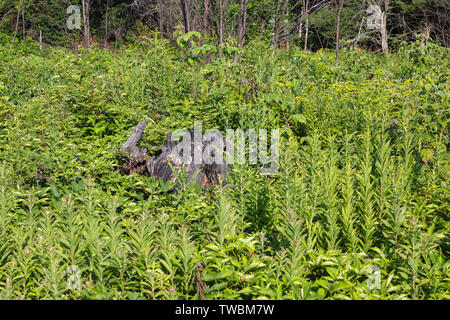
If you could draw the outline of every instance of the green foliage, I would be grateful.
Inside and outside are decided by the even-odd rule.
[[[0,297],[20,299],[449,299],[449,205],[448,50],[431,44],[423,56],[418,42],[384,58],[356,48],[342,50],[341,64],[336,67],[333,51],[305,52],[298,48],[272,53],[272,48],[265,42],[252,42],[242,50],[239,63],[232,62],[233,49],[221,59],[213,59],[214,44],[190,42],[196,35],[183,35],[178,50],[151,33],[114,54],[96,49],[73,53],[62,49],[38,48],[21,43],[11,51],[8,46],[0,46],[0,248]],[[227,185],[203,192],[180,172],[183,193],[166,194],[171,185],[138,175],[122,176],[117,170],[116,151],[140,119],[150,122],[142,143],[156,154],[168,131],[184,127],[192,128],[194,121],[203,120],[203,128],[281,129],[280,170],[275,176],[261,176],[257,165],[234,166]],[[80,288],[66,287],[73,266],[79,267]],[[375,265],[380,271],[380,288],[371,287],[371,273]],[[201,63],[191,63],[186,56],[202,55]]]

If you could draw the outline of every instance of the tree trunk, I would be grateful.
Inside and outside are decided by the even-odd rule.
[[[387,39],[386,17],[386,16],[385,12],[382,13],[380,29],[381,37],[381,46],[382,52],[386,54],[387,52],[388,54],[389,50]]]
[[[278,47],[278,46],[280,39],[281,24],[282,24],[284,17],[286,13],[287,4],[287,0],[281,0],[277,1],[277,7],[275,20],[275,24],[273,42],[273,53]]]
[[[381,43],[381,48],[383,53],[385,54],[389,53],[388,39],[387,24],[387,13],[389,8],[389,4],[390,0],[383,0],[384,5],[384,9],[381,14],[381,23],[380,27]]]
[[[303,34],[303,18],[305,14],[305,7],[303,4],[302,8],[298,21],[298,27],[297,25],[298,35],[298,43],[300,46],[300,42]]]
[[[278,19],[280,9],[281,1],[282,0],[278,0],[277,2],[277,6],[275,16],[274,34],[273,37],[273,52],[275,52],[275,51],[278,46],[279,28],[279,17]]]
[[[284,21],[284,19],[287,14],[287,8],[288,0],[284,0],[282,10],[281,17],[280,22],[281,20],[280,27],[280,31],[282,31],[284,26],[285,26]]]
[[[209,13],[209,0],[204,0],[204,4],[203,25],[203,29],[206,30],[208,29]]]
[[[107,42],[109,35],[108,25],[109,21],[108,22],[109,16],[109,0],[107,0],[106,4],[105,21],[105,32],[104,45],[105,49],[107,46]]]
[[[24,7],[22,4],[22,33],[23,39],[25,42],[25,27],[24,12]]]
[[[244,44],[246,29],[247,31],[246,20],[247,16],[247,12],[248,0],[240,0],[240,12],[238,28],[238,48],[242,48]],[[237,62],[239,58],[239,54],[235,54],[234,61]]]
[[[13,38],[10,48],[11,50],[13,46],[14,45],[17,34],[19,22],[21,10],[24,0],[22,0],[19,5],[18,10],[16,21],[15,31],[14,34]]]
[[[84,27],[84,38],[85,46],[86,48],[90,48],[90,25],[89,20],[90,0],[82,0],[83,23]]]
[[[306,17],[305,26],[305,33],[304,50],[306,53],[307,49],[308,42],[309,28],[309,0],[305,0],[304,3]]]
[[[240,14],[238,30],[238,48],[242,48],[244,43],[246,30],[247,29],[246,22],[247,12],[248,0],[241,0],[240,3]]]
[[[429,42],[432,26],[429,22],[427,18],[426,23],[425,32],[424,37],[425,37],[424,41],[424,45],[427,46],[428,44],[428,40]]]
[[[159,30],[161,37],[164,37],[164,21],[165,17],[164,14],[164,10],[162,0],[157,0],[156,2],[158,13]]]
[[[340,18],[344,0],[339,0],[339,7],[337,15],[336,35],[336,65],[338,64],[339,54],[339,50],[340,46],[339,42],[340,38]]]
[[[261,23],[260,29],[259,32],[259,37],[262,37],[265,31],[265,25],[266,27],[265,21],[264,19],[260,19],[262,20]]]
[[[222,47],[224,30],[224,16],[225,12],[224,8],[226,4],[223,2],[226,0],[218,0],[219,8],[219,23],[218,28],[219,48],[219,57],[222,57],[223,53]]]
[[[190,32],[190,28],[189,13],[189,9],[186,0],[181,0],[181,6],[183,18],[183,21],[185,32],[186,33]]]

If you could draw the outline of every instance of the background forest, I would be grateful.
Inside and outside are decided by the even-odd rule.
[[[442,45],[448,47],[450,43],[449,2],[444,0],[261,0],[91,0],[0,0],[0,30],[24,38],[29,37],[38,41],[41,35],[44,43],[76,48],[80,44],[89,47],[93,45],[110,48],[116,41],[134,37],[143,26],[159,31],[161,37],[175,42],[177,30],[185,32],[196,31],[220,44],[227,42],[241,48],[248,39],[263,39],[271,42],[274,48],[296,45],[311,50],[335,47],[337,15],[341,15],[340,30],[341,46],[355,44],[377,51],[381,49],[380,45],[383,37],[386,37],[387,46],[397,48],[402,41],[414,40],[418,34],[430,37]],[[80,7],[82,24],[79,30],[74,30],[67,26],[68,15],[67,8],[72,5]],[[367,27],[367,22],[374,10],[369,6],[376,6],[383,17],[381,30],[375,30]]]

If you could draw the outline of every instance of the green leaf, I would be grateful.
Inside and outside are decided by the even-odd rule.
[[[296,115],[292,115],[291,118],[295,123],[300,124],[306,124],[307,121],[305,116],[302,114],[294,114]]]
[[[428,163],[433,158],[434,154],[434,150],[432,149],[423,149],[420,151],[421,157],[423,162]]]
[[[224,271],[220,272],[209,272],[204,275],[202,279],[205,281],[213,281],[225,278],[231,275],[233,273],[230,271]]]

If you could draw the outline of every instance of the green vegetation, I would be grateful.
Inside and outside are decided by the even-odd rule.
[[[243,48],[239,62],[234,62],[235,47],[226,47],[222,58],[215,57],[216,45],[203,42],[187,45],[189,37],[179,38],[180,50],[153,34],[147,34],[115,53],[97,48],[76,53],[52,47],[40,49],[34,42],[17,42],[11,51],[7,40],[0,50],[0,297],[6,299],[342,299],[450,299],[449,230],[449,50],[432,43],[412,42],[390,55],[376,55],[357,48],[343,48],[336,66],[334,50],[305,51],[297,47],[273,52],[271,43],[253,41]],[[274,176],[260,176],[258,166],[242,165],[233,167],[227,188],[216,187],[203,193],[198,186],[187,183],[183,192],[174,195],[163,192],[171,187],[140,175],[120,175],[116,151],[141,119],[149,122],[142,144],[156,153],[167,132],[183,127],[192,128],[194,121],[202,120],[204,129],[217,128],[224,132],[228,128],[280,128],[281,138],[280,172]],[[72,265],[80,268],[81,288],[67,288],[68,270]],[[376,267],[380,272],[380,288],[373,288],[374,280]]]

